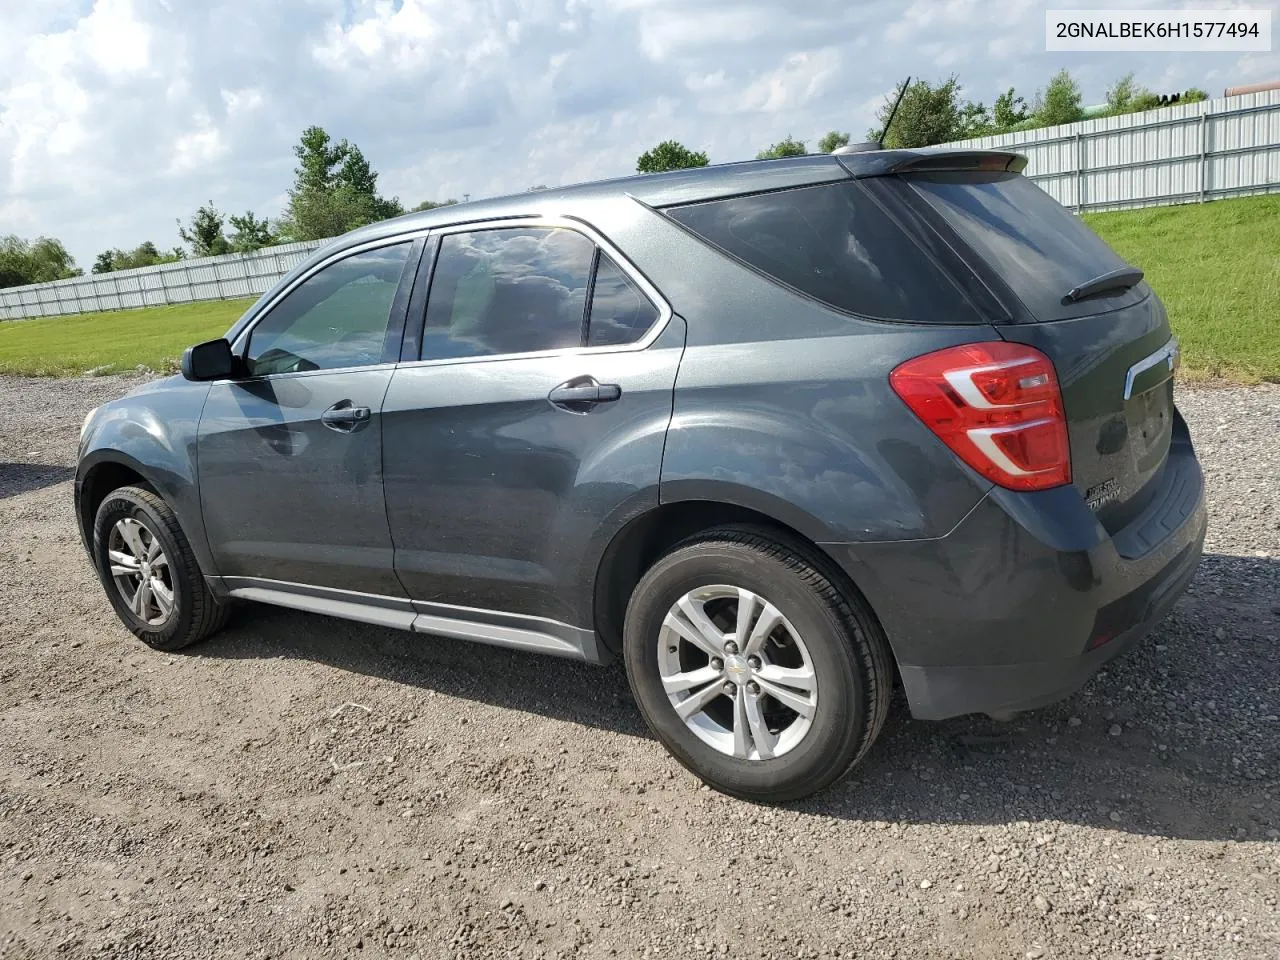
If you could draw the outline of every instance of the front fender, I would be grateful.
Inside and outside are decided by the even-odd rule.
[[[196,441],[198,424],[209,386],[172,378],[103,405],[92,417],[82,438],[75,483],[77,510],[82,536],[91,545],[94,507],[108,491],[102,485],[109,482],[113,486],[130,471],[143,479],[173,510],[205,575],[217,575],[205,533],[199,496]]]

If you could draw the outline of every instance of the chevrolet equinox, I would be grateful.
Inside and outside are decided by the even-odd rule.
[[[176,650],[216,632],[237,598],[391,627],[603,663],[620,657],[644,720],[675,758],[716,789],[763,802],[799,797],[829,785],[864,757],[882,727],[896,685],[918,719],[1027,710],[1065,697],[1167,614],[1198,566],[1206,524],[1202,475],[1172,393],[1178,351],[1160,301],[1135,269],[1024,175],[1025,158],[1004,152],[871,150],[675,171],[441,208],[363,227],[327,244],[275,285],[221,338],[188,349],[178,376],[152,382],[89,413],[83,428],[74,494],[79,527],[108,597],[125,626],[154,649]]]

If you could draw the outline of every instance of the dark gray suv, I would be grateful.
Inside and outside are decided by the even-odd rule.
[[[896,683],[917,718],[1028,709],[1064,697],[1164,617],[1195,571],[1206,527],[1201,473],[1172,393],[1177,350],[1160,303],[1136,270],[1021,174],[1023,157],[997,152],[875,151],[726,165],[573,187],[433,210],[362,228],[327,245],[260,299],[225,336],[187,351],[181,376],[155,382],[88,415],[74,492],[81,531],[108,596],[125,625],[155,649],[179,649],[214,632],[237,597],[420,632],[602,662],[622,657],[642,715],[675,758],[719,790],[762,801],[795,798],[826,786],[864,756],[881,728]]]

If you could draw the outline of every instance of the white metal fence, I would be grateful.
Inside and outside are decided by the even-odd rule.
[[[306,241],[266,248],[251,253],[192,259],[172,263],[87,276],[41,284],[0,289],[0,320],[126,309],[198,301],[255,297],[264,292],[325,241]]]
[[[1280,192],[1280,90],[1162,108],[1156,110],[958,142],[948,146],[983,148],[1014,148],[1029,158],[1025,174],[1066,207],[1079,211],[1194,202],[1239,195]]]
[[[1077,211],[1201,201],[1229,196],[1280,191],[1280,90],[1170,107],[1147,112],[958,142],[947,146],[1014,148],[1028,157],[1027,175],[1062,204]],[[176,263],[0,290],[0,319],[14,319],[260,295],[324,241],[287,244],[247,254],[182,261]]]

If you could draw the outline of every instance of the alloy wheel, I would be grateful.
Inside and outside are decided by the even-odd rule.
[[[798,632],[771,602],[746,588],[718,583],[687,592],[668,611],[659,634],[658,664],[663,687],[676,713],[696,736],[719,752],[739,759],[759,761],[780,757],[797,747],[811,728],[818,701],[818,683],[809,652]]]
[[[123,600],[136,617],[150,626],[163,625],[174,611],[173,577],[167,556],[160,541],[153,531],[142,522],[132,517],[124,517],[112,527],[108,543],[108,556],[111,576]]]

